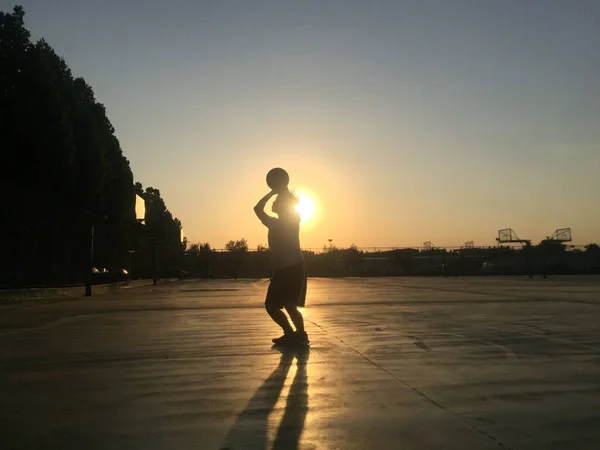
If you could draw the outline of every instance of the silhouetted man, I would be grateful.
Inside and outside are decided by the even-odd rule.
[[[281,192],[271,191],[258,202],[254,208],[255,213],[268,230],[269,251],[273,262],[274,272],[268,290],[265,302],[265,307],[269,315],[283,330],[283,336],[273,339],[274,344],[297,345],[308,345],[308,337],[305,331],[303,317],[297,308],[299,304],[303,306],[306,284],[304,260],[299,241],[300,217],[295,208],[299,199],[286,188],[282,188]],[[277,194],[271,210],[279,217],[272,217],[265,213],[264,209],[269,199]],[[296,329],[295,333],[286,316],[282,310],[285,307]]]

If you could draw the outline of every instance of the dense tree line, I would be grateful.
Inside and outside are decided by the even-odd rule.
[[[66,63],[44,39],[32,43],[24,22],[25,10],[17,5],[12,13],[0,12],[0,147],[2,151],[0,182],[4,196],[0,219],[0,238],[4,256],[0,261],[0,286],[7,287],[30,285],[57,285],[83,282],[88,270],[92,225],[95,231],[93,264],[114,273],[137,266],[140,275],[152,268],[154,243],[178,245],[181,224],[167,209],[158,189],[135,184],[131,167],[122,150],[104,106],[96,100],[92,89],[83,78],[74,77]],[[136,192],[146,199],[146,225],[136,223],[134,213]]]
[[[383,276],[442,276],[505,275],[541,276],[557,274],[600,274],[600,246],[591,243],[583,248],[570,248],[560,242],[544,240],[538,244],[521,247],[479,247],[455,249],[437,248],[425,249],[409,248],[366,252],[353,245],[348,248],[339,248],[333,245],[325,246],[322,252],[303,251],[308,275],[314,277]],[[187,278],[205,278],[268,277],[272,273],[269,250],[259,245],[255,251],[249,251],[243,240],[236,241],[228,241],[225,251],[214,251],[208,243],[192,244],[185,254],[183,268]]]

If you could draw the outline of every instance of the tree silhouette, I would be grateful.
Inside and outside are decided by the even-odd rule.
[[[233,253],[243,253],[248,251],[248,247],[247,240],[243,238],[240,240],[231,240],[226,243],[225,246],[226,251]]]
[[[150,203],[149,230],[134,224],[135,193],[142,193],[141,183],[135,185],[129,162],[123,153],[104,106],[96,100],[92,88],[81,78],[74,78],[66,63],[44,39],[32,43],[24,22],[25,13],[22,7],[16,6],[11,13],[0,12],[0,146],[6,156],[0,166],[0,186],[3,191],[3,210],[0,214],[0,244],[9,257],[0,260],[0,286],[14,286],[31,284],[56,284],[81,282],[88,270],[91,226],[95,227],[94,248],[94,265],[115,270],[131,265],[131,250],[148,245],[148,239],[153,236],[164,241],[179,243],[180,222],[168,212],[158,190],[149,187],[143,195]]]
[[[202,243],[199,245],[199,249],[201,253],[209,253],[214,251],[208,242],[204,242],[206,243]]]
[[[192,243],[185,253],[186,255],[186,270],[190,271],[194,275],[198,277],[212,277],[211,268],[216,256],[216,254],[207,241],[203,243]]]
[[[234,279],[237,279],[242,265],[245,259],[245,255],[248,251],[248,245],[246,239],[242,238],[241,240],[230,240],[225,244],[225,248],[230,254],[229,260],[231,273]]]

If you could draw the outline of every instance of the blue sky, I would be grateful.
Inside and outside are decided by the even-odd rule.
[[[266,242],[265,230],[253,216],[252,206],[266,191],[264,177],[269,168],[283,165],[290,173],[293,185],[312,193],[319,206],[318,219],[303,231],[303,247],[320,247],[330,238],[339,245],[380,246],[419,245],[428,240],[437,245],[493,244],[498,228],[513,227],[520,235],[537,241],[560,227],[572,227],[576,244],[600,240],[600,133],[600,3],[592,1],[282,1],[159,1],[21,0],[33,38],[44,37],[67,62],[76,76],[83,76],[105,106],[138,182],[160,188],[170,210],[183,221],[187,238],[221,247],[226,240],[246,237],[252,246]],[[11,9],[14,2],[0,1],[0,9]]]

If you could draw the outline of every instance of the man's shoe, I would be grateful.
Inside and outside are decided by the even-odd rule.
[[[308,336],[306,332],[300,332],[296,331],[294,335],[294,338],[295,344],[300,345],[308,345],[310,341],[309,342]]]
[[[273,338],[272,341],[274,344],[281,345],[288,344],[293,342],[295,337],[295,334],[285,334],[278,338]]]

